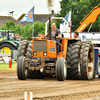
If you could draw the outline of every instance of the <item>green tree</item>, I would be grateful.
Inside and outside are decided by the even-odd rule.
[[[57,14],[57,16],[60,16],[65,17],[66,15],[66,13],[67,15],[70,10],[72,11],[72,15],[71,20],[72,18],[72,23],[74,26],[73,31],[75,31],[80,25],[80,21],[91,11],[93,7],[97,6],[100,2],[99,0],[63,0],[59,3],[61,4],[61,9],[60,14]],[[91,31],[99,31],[100,23],[100,16],[98,16],[98,18],[96,22],[94,23],[92,29],[91,27]],[[88,27],[87,28],[83,31],[87,31]]]
[[[30,36],[31,38],[33,33],[33,38],[34,37],[37,37],[39,33],[40,34],[45,34],[45,23],[44,22],[40,23],[38,20],[38,22],[34,22],[34,26],[30,24],[26,24],[24,28],[24,32],[23,37],[25,39],[30,39]],[[32,33],[33,30],[35,32]]]
[[[22,36],[23,34],[23,38],[27,40],[29,40],[32,35],[32,29],[31,24],[27,24],[27,22],[24,28],[23,26],[23,31],[24,29]]]
[[[12,21],[6,21],[6,24],[2,24],[4,25],[1,27],[1,30],[15,30],[15,23]]]
[[[5,25],[4,23],[2,27],[1,25],[1,30],[15,30],[15,34],[19,34],[22,35],[23,33],[23,28],[19,25],[14,25],[16,24],[12,21],[6,21]]]
[[[31,36],[32,38],[32,30],[35,30],[34,31],[34,35],[33,36],[35,37],[39,35],[37,34],[45,34],[45,23],[42,22],[41,24],[38,20],[38,22],[34,22],[34,29],[33,29],[33,25],[25,23],[27,24],[23,27],[22,27],[19,25],[14,25],[16,24],[12,21],[6,21],[5,25],[4,23],[3,26],[2,25],[1,30],[15,30],[15,34],[20,34],[20,36],[23,35],[23,39],[25,39],[29,40],[30,38]]]
[[[34,25],[34,35],[35,37],[39,35],[37,34],[45,34],[45,23],[44,22],[40,23],[39,21],[37,22],[35,22]]]
[[[21,26],[17,25],[15,27],[15,34],[18,34],[23,35],[24,30]]]

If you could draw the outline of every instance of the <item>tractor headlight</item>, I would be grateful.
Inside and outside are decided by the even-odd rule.
[[[36,56],[37,56],[37,52],[34,52],[33,55]]]
[[[44,51],[43,56],[47,56],[47,53],[45,52]]]

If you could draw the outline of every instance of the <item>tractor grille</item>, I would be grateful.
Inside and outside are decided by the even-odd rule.
[[[47,41],[34,41],[34,51],[47,51]]]

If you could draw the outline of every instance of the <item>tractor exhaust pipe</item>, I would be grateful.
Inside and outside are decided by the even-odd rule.
[[[51,17],[49,17],[49,34],[48,35],[50,41],[51,39]]]
[[[51,14],[49,18],[49,34],[48,35],[50,41],[51,39],[51,17],[55,16],[54,15],[54,10],[51,10]]]

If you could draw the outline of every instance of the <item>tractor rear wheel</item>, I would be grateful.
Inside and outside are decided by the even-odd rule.
[[[81,67],[80,65],[81,69],[81,79],[85,80],[89,80],[95,78],[93,77],[94,75],[94,51],[93,46],[91,42],[82,42],[80,54],[80,63]]]
[[[79,58],[80,54],[81,41],[72,41],[68,44],[67,49],[67,53],[66,57],[68,69],[67,68],[68,72],[67,70],[68,75],[67,73],[67,79],[80,79],[81,78],[81,74],[80,70],[81,72],[80,67],[80,59],[79,61],[80,57]]]
[[[99,62],[98,65],[98,75],[100,79],[100,62],[98,61]],[[99,59],[98,58],[98,60],[99,60]]]
[[[22,56],[18,58],[17,69],[17,73],[18,79],[22,80],[26,80],[26,79],[28,75],[28,69],[25,68],[25,57]]]
[[[71,56],[71,52],[72,44],[68,44],[67,48],[67,52],[66,59],[68,68],[67,69],[67,79],[71,79],[71,62],[70,64]]]
[[[10,53],[11,57],[12,59],[13,57],[13,50],[15,50],[15,48],[12,44],[8,43],[2,43],[4,44],[0,44],[0,53]]]
[[[19,58],[21,56],[25,56],[26,55],[27,47],[29,43],[27,40],[22,40],[24,41],[20,41],[18,49],[18,53],[17,58]]]
[[[62,58],[58,58],[56,64],[56,77],[58,81],[64,81],[66,79],[67,73],[67,67],[66,60],[65,59],[61,57]]]
[[[28,45],[26,56],[31,59],[33,58],[32,55],[32,42],[30,41]]]
[[[71,67],[71,78],[77,80],[77,79],[81,79],[81,74],[80,61],[80,53],[81,41],[76,41],[78,42],[74,42],[72,45],[71,54],[71,61],[70,59]]]

